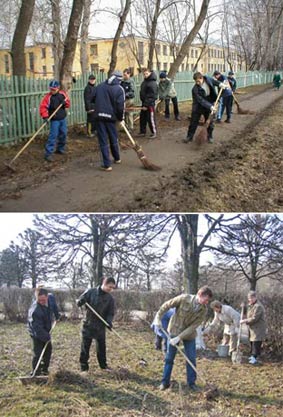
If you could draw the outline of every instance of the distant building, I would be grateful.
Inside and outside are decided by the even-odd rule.
[[[235,72],[241,69],[243,63],[237,51],[231,49],[228,57],[228,49],[215,45],[192,44],[188,54],[180,66],[179,71],[192,71],[196,70],[206,73],[211,73],[216,69],[222,72],[229,70],[228,59]],[[118,45],[117,62],[116,68],[122,70],[125,68],[131,68],[134,75],[138,74],[142,68],[147,67],[148,63],[149,41],[147,38],[140,37],[133,35],[129,35],[124,37],[120,38]],[[25,48],[26,66],[27,70],[26,73],[27,77],[46,78],[52,78],[54,75],[54,58],[51,44],[45,43],[40,43]],[[90,38],[88,44],[89,72],[107,72],[110,64],[113,39],[101,38]],[[178,51],[179,46],[173,46],[167,42],[156,40],[155,51],[153,62],[153,69],[160,71],[169,71],[172,62]],[[12,76],[12,63],[9,49],[0,49],[0,75]],[[76,50],[73,66],[73,74],[77,75],[81,74],[80,58],[80,44],[78,43]]]

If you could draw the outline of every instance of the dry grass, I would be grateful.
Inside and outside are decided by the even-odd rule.
[[[50,378],[48,384],[23,386],[15,377],[29,373],[32,353],[30,342],[24,324],[1,325],[0,332],[1,343],[0,354],[0,417],[71,417],[75,416],[86,417],[236,417],[242,416],[247,417],[265,416],[270,417],[280,417],[283,403],[282,398],[282,365],[265,361],[262,366],[252,367],[245,363],[241,365],[232,365],[229,360],[217,358],[213,350],[199,357],[197,366],[208,381],[218,386],[220,396],[213,401],[207,401],[203,392],[193,393],[187,391],[185,383],[185,364],[180,354],[176,359],[171,388],[165,391],[158,391],[163,365],[162,353],[153,349],[153,334],[148,329],[119,326],[118,331],[148,363],[148,367],[140,367],[138,358],[124,348],[120,340],[115,338],[113,334],[108,334],[108,361],[113,371],[109,373],[98,368],[94,348],[92,348],[90,371],[86,376],[79,373],[80,325],[66,322],[58,325],[53,334],[53,354]]]

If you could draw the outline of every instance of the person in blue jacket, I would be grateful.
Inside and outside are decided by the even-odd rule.
[[[33,351],[34,353],[32,361],[32,366],[33,372],[37,365],[38,361],[46,342],[49,342],[44,353],[42,360],[35,375],[48,375],[48,370],[50,362],[52,352],[52,348],[50,332],[52,323],[51,318],[50,310],[48,307],[48,292],[45,288],[40,288],[36,290],[36,298],[29,309],[28,316],[28,328],[33,344]]]
[[[226,87],[222,92],[219,102],[219,105],[217,115],[216,123],[221,123],[221,120],[224,113],[225,108],[226,110],[226,118],[225,122],[227,123],[231,123],[231,119],[232,105],[233,99],[232,90],[228,81],[227,77],[216,70],[213,74],[213,75],[216,79],[217,80],[226,85]]]
[[[100,149],[102,156],[102,164],[101,169],[108,172],[112,171],[112,161],[110,157],[110,151],[115,163],[119,164],[121,163],[116,122],[124,120],[125,93],[120,84],[123,78],[122,72],[118,71],[114,71],[108,80],[98,85],[94,93],[94,97],[95,109],[94,116],[96,120],[96,126]]]
[[[151,329],[154,331],[155,335],[155,349],[158,350],[162,350],[165,354],[167,350],[167,337],[165,333],[161,330],[159,326],[156,325],[154,321],[151,325]],[[175,312],[175,308],[172,308],[165,312],[161,319],[162,327],[165,330],[167,330],[169,322],[172,316]]]

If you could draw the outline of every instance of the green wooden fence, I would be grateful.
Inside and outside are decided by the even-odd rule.
[[[46,92],[48,92],[48,87],[50,80],[37,79],[13,76],[15,77],[10,77],[0,76],[0,145],[15,144],[26,138],[30,137],[41,125],[42,121],[39,115],[39,103]],[[68,125],[84,124],[86,119],[86,114],[84,109],[83,92],[87,82],[88,76],[84,75],[77,79],[72,88],[70,96],[71,102],[71,107],[68,112]],[[242,73],[240,72],[235,75],[237,80],[237,84],[239,88],[259,84],[264,84],[272,82],[273,72],[252,72]],[[191,91],[194,84],[192,72],[177,73],[174,83],[177,93],[179,102],[191,100]],[[140,75],[135,77],[136,89],[136,104],[139,105],[139,88],[143,77]],[[99,73],[97,76],[97,84],[105,80],[106,74]],[[46,126],[45,131],[49,130]]]

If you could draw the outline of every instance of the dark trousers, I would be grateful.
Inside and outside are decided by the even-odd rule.
[[[82,339],[81,345],[80,360],[81,369],[84,371],[89,369],[89,363],[88,365],[89,357],[89,353],[92,342],[92,340],[94,339],[83,336]],[[96,350],[97,358],[100,368],[104,369],[107,368],[106,355],[106,349],[105,336],[95,339],[96,343]]]
[[[251,347],[251,351],[252,357],[253,355],[256,359],[259,355],[260,356],[261,351],[262,341],[252,341],[254,342],[250,342]]]
[[[50,341],[47,346],[44,354],[36,374],[40,375],[43,372],[47,372],[49,367],[52,351],[52,346],[51,341]],[[36,366],[43,349],[46,343],[36,338],[32,338],[33,344],[33,349],[34,355],[32,361],[32,369],[34,370]]]
[[[172,97],[171,99],[173,104],[174,114],[175,118],[179,116],[178,102],[177,97]],[[170,117],[170,112],[169,108],[170,102],[170,98],[166,98],[165,101],[165,117]]]
[[[205,119],[205,121],[207,120],[210,114],[210,110],[203,108],[201,109],[196,110],[198,111],[192,111],[190,124],[188,129],[187,138],[192,139],[196,131],[201,116],[203,115]],[[212,120],[207,130],[208,134],[208,138],[212,138],[213,134],[214,124]]]
[[[99,143],[102,156],[103,164],[105,168],[109,167],[113,164],[110,158],[110,151],[115,161],[120,160],[118,137],[115,122],[108,122],[97,120],[96,126]]]
[[[149,106],[148,105],[147,110],[141,110],[140,115],[140,133],[146,134],[146,127],[148,123],[149,127],[149,128],[152,134],[156,134],[157,132],[156,124],[155,111],[155,107],[153,106]]]
[[[226,115],[228,120],[230,120],[231,116],[233,100],[233,96],[232,95],[230,96],[223,97],[223,102],[221,112],[221,119],[226,108]]]
[[[93,112],[87,113],[87,134],[90,135],[96,131],[96,119],[94,117],[94,110]]]

